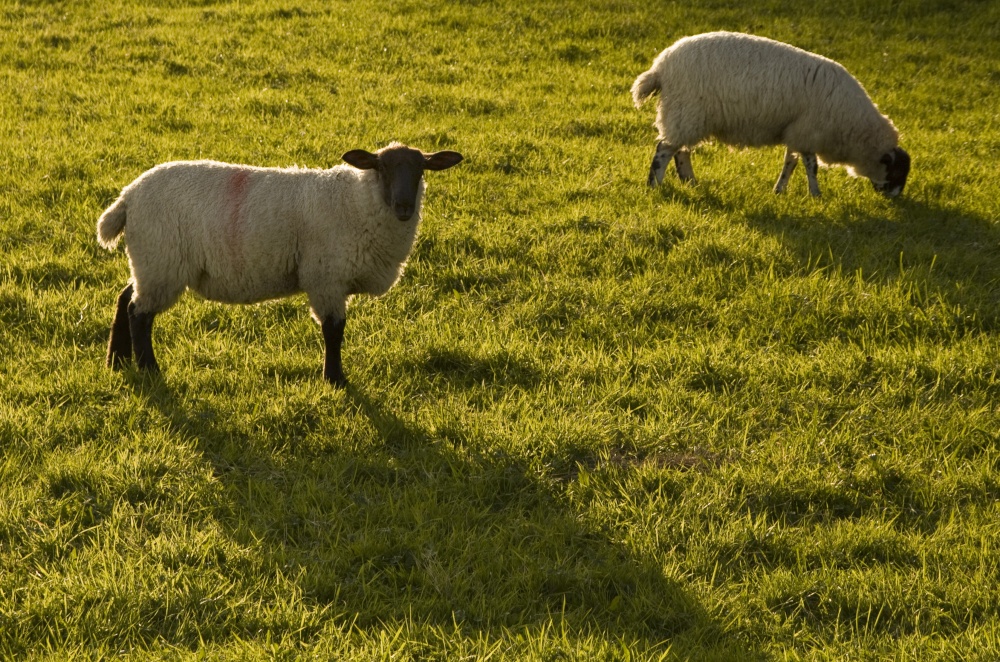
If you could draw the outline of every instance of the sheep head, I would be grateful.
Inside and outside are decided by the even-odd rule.
[[[378,173],[383,200],[401,222],[409,221],[414,214],[417,208],[421,179],[425,170],[442,170],[452,167],[463,160],[463,155],[453,151],[440,151],[429,155],[398,143],[393,143],[375,153],[358,149],[349,151],[342,156],[343,160],[356,168],[374,170]]]
[[[910,168],[911,161],[907,152],[899,147],[895,147],[881,157],[879,163],[885,166],[885,180],[877,183],[873,178],[872,183],[875,189],[890,198],[894,198],[901,194],[906,182]]]

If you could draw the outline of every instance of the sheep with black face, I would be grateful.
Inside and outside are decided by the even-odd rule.
[[[124,188],[118,199],[100,216],[97,226],[99,244],[112,250],[124,232],[132,277],[119,296],[110,335],[107,365],[117,367],[134,358],[140,370],[159,371],[150,336],[155,316],[171,307],[188,287],[213,301],[247,304],[303,292],[308,296],[313,317],[321,324],[326,350],[323,376],[334,385],[346,385],[341,359],[348,299],[354,294],[382,295],[398,281],[416,238],[424,190],[423,171],[448,169],[462,161],[462,155],[451,150],[427,154],[395,142],[375,153],[355,149],[342,155],[347,164],[328,169],[266,168],[207,161],[167,162],[148,170]]]
[[[713,32],[680,39],[657,56],[649,70],[639,75],[630,89],[637,108],[653,93],[661,91],[656,123],[660,136],[647,181],[651,188],[660,184],[672,157],[681,181],[694,181],[689,150],[710,136],[724,143],[743,146],[786,145],[784,165],[773,191],[783,193],[800,155],[805,163],[810,195],[821,195],[817,180],[817,158],[825,163],[847,165],[850,173],[868,178],[876,190],[893,199],[904,189],[910,167],[910,157],[898,144],[898,132],[889,119],[880,113],[859,82],[839,63],[784,43],[741,33]]]

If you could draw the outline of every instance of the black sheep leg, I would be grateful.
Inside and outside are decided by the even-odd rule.
[[[346,323],[346,318],[339,319],[332,315],[324,318],[321,325],[325,346],[325,358],[323,375],[326,380],[335,386],[342,388],[347,386],[347,381],[342,368],[341,351]]]
[[[133,286],[130,282],[118,296],[115,313],[111,327],[107,351],[106,366],[113,368],[119,368],[131,361],[133,351],[128,310],[133,294]]]
[[[153,323],[156,313],[152,312],[144,313],[135,311],[135,304],[131,303],[128,306],[128,317],[133,350],[138,369],[155,373],[161,371],[154,355],[151,339]]]

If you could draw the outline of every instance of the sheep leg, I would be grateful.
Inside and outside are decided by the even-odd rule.
[[[790,148],[786,148],[783,167],[777,182],[774,187],[774,193],[780,194],[785,192],[789,180],[798,163],[798,157]]]
[[[347,381],[342,368],[341,351],[346,323],[346,318],[339,318],[333,314],[322,319],[321,326],[325,344],[324,378],[334,386],[342,388],[347,387]]]
[[[152,344],[152,327],[156,312],[137,312],[134,302],[128,304],[128,316],[131,339],[137,365],[140,370],[156,373],[161,372],[154,355]]]
[[[106,366],[118,369],[131,360],[133,352],[128,312],[128,308],[133,294],[133,286],[130,282],[118,296],[115,313],[111,327],[107,351]]]
[[[674,158],[675,165],[678,175],[682,182],[694,184],[696,181],[692,168],[690,152],[686,149],[681,149],[675,153]]]
[[[802,158],[806,171],[808,182],[810,196],[817,197],[821,195],[817,179],[818,164],[817,157],[812,153],[802,153]]]
[[[659,141],[652,161],[647,182],[647,185],[652,188],[658,186],[662,181],[664,177],[666,169],[669,164],[672,157],[679,149],[663,141]]]

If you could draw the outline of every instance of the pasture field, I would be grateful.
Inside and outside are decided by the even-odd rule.
[[[569,2],[302,0],[143,3],[3,2],[0,20],[0,658],[57,659],[656,660],[995,660],[1000,658],[1000,224],[1000,3],[953,0],[776,2]],[[114,299],[128,278],[126,257],[96,246],[95,220],[125,184],[157,162],[195,157],[278,166],[331,167],[350,148],[379,148],[392,140],[464,153],[465,163],[430,175],[420,236],[403,280],[382,299],[358,298],[350,308],[344,357],[350,388],[334,390],[320,379],[322,340],[303,297],[234,308],[188,296],[157,321],[154,339],[164,378],[108,370],[102,365]],[[644,187],[655,142],[654,107],[632,108],[628,88],[662,48],[681,36],[715,29],[747,31],[794,43],[844,63],[900,129],[914,166],[903,198],[889,202],[839,168],[821,171],[822,199],[809,199],[801,168],[784,197],[771,194],[783,150],[740,150],[707,143],[693,153],[698,185],[682,186],[672,169],[660,190]]]

